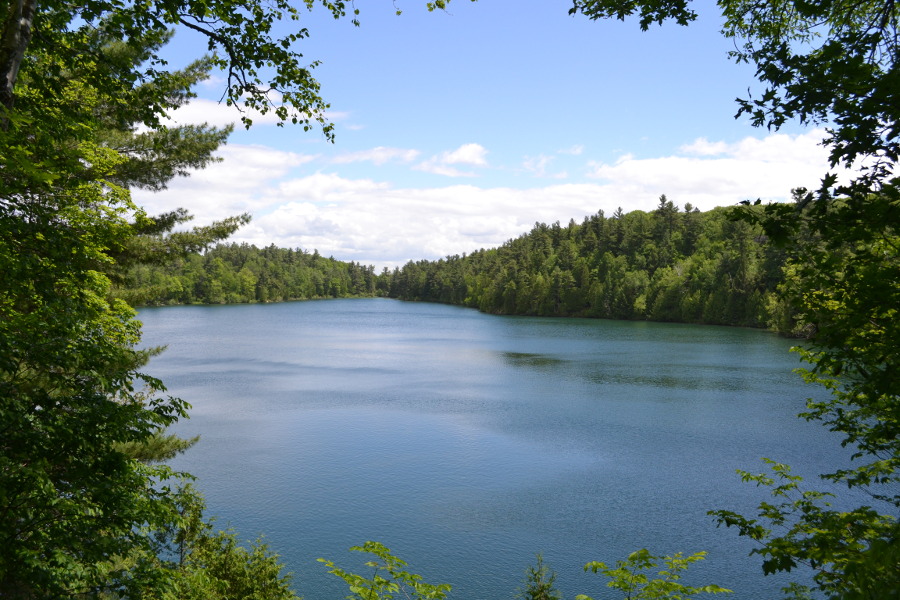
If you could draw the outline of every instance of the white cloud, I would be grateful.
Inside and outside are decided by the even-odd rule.
[[[441,162],[445,164],[462,164],[476,166],[487,166],[485,158],[487,151],[484,147],[476,143],[469,143],[461,146],[455,150],[441,155]]]
[[[418,164],[415,168],[422,171],[452,177],[474,177],[474,173],[470,171],[461,171],[452,165],[462,165],[478,167],[483,167],[487,166],[486,156],[488,151],[478,143],[469,143],[461,146],[455,150],[444,152]]]
[[[438,163],[435,159],[430,159],[419,164],[414,167],[414,169],[434,174],[457,178],[460,177],[476,177],[475,173],[468,171],[462,171],[454,167]]]
[[[752,198],[787,199],[793,186],[815,186],[828,165],[824,149],[818,146],[821,131],[799,136],[772,136],[742,140],[732,144],[698,140],[681,148],[676,155],[642,159],[628,154],[611,163],[592,163],[589,180],[531,187],[457,185],[437,187],[414,187],[368,178],[352,178],[336,172],[308,172],[303,168],[318,157],[253,146],[226,146],[221,153],[226,160],[188,179],[174,182],[169,191],[160,194],[136,193],[136,200],[152,213],[183,206],[197,214],[199,223],[246,211],[254,212],[254,221],[236,235],[234,240],[257,244],[314,249],[342,260],[354,260],[379,267],[399,265],[409,260],[432,259],[498,245],[529,231],[535,222],[578,221],[601,210],[608,216],[620,206],[626,211],[654,209],[661,193],[682,207],[687,201],[703,210]],[[435,157],[434,169],[456,170],[454,164],[438,163],[441,157],[483,159],[484,151],[449,152]],[[531,166],[545,169],[551,157],[539,156]],[[510,179],[519,186],[522,178]]]
[[[278,179],[288,174],[290,170],[315,160],[318,156],[279,151],[263,146],[225,145],[216,153],[224,161],[212,164],[205,169],[194,171],[190,177],[172,180],[167,191],[156,193],[140,190],[133,191],[133,196],[137,204],[144,207],[152,214],[184,207],[204,220],[213,220],[248,211],[253,212],[261,210],[280,199],[273,200],[269,197]]]
[[[391,161],[407,162],[411,162],[419,156],[419,151],[411,149],[390,148],[379,146],[372,149],[349,153],[339,155],[332,159],[333,163],[341,164],[366,161],[371,162],[376,165],[381,165]]]
[[[522,167],[536,177],[547,177],[557,179],[565,179],[568,174],[564,172],[548,173],[547,169],[554,159],[554,157],[543,154],[536,157],[526,157],[522,163]]]
[[[680,152],[702,156],[712,156],[726,154],[729,145],[724,142],[710,142],[705,138],[699,138],[690,144],[685,145],[680,148]]]
[[[224,103],[205,99],[195,99],[188,104],[173,111],[169,115],[169,122],[179,124],[194,124],[207,123],[212,126],[221,127],[240,123],[241,117],[245,114],[251,118],[254,124],[275,124],[278,120],[273,110],[264,115],[256,111],[249,111],[243,114],[236,106],[228,106]]]
[[[703,138],[681,147],[679,155],[645,159],[640,159],[625,154],[612,164],[595,162],[589,163],[589,176],[603,181],[606,188],[617,190],[625,197],[657,196],[664,193],[679,203],[690,202],[704,210],[720,205],[731,204],[747,199],[782,200],[789,196],[790,189],[801,186],[812,188],[818,185],[821,178],[827,170],[827,150],[818,143],[824,134],[820,129],[801,135],[774,134],[761,139],[749,137],[735,143],[711,142]]]
[[[250,118],[255,126],[260,125],[273,125],[281,122],[273,109],[264,114],[256,110],[249,110],[233,106],[229,106],[222,102],[199,98],[193,100],[188,104],[173,111],[169,114],[168,122],[178,124],[197,124],[206,123],[213,126],[220,127],[228,125],[240,125],[242,115]],[[328,121],[335,122],[347,118],[346,112],[328,111],[325,116]],[[280,98],[276,96],[272,99],[276,104],[280,103]],[[289,111],[288,124],[290,121],[290,116],[299,113]]]
[[[373,193],[389,188],[388,184],[374,182],[367,179],[347,179],[335,174],[316,173],[305,177],[292,179],[279,184],[277,193],[285,200],[292,201],[303,201],[333,205],[351,197]]]

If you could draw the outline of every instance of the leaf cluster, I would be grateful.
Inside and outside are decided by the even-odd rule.
[[[810,332],[809,342],[796,349],[810,368],[800,371],[806,379],[833,391],[830,400],[810,402],[803,418],[819,421],[844,436],[842,444],[854,449],[854,459],[871,461],[853,470],[836,472],[827,477],[854,487],[896,483],[900,464],[900,420],[898,392],[900,388],[900,321],[897,317],[900,302],[900,193],[897,180],[886,183],[878,193],[832,194],[795,190],[795,205],[772,205],[745,215],[789,243],[786,269],[790,274],[778,291],[794,306],[799,324]],[[900,506],[900,497],[893,495],[892,503]]]
[[[167,575],[154,566],[151,529],[167,526],[176,510],[168,482],[177,476],[166,465],[148,464],[188,445],[162,432],[187,412],[187,402],[168,396],[162,383],[143,371],[149,352],[137,349],[141,326],[128,304],[112,297],[110,276],[115,274],[117,257],[127,253],[135,232],[130,219],[140,212],[131,201],[128,187],[135,185],[159,186],[187,166],[205,164],[226,132],[207,128],[201,133],[202,143],[193,144],[185,130],[169,130],[184,141],[176,154],[167,157],[155,134],[134,135],[135,126],[146,118],[142,98],[155,97],[161,106],[176,107],[190,96],[190,87],[205,75],[207,67],[197,64],[146,84],[128,74],[154,54],[170,35],[151,31],[126,41],[114,40],[98,28],[65,26],[73,17],[52,4],[39,6],[32,38],[16,83],[16,101],[0,106],[0,143],[5,147],[0,174],[0,502],[0,597],[18,598],[153,594],[165,588]],[[153,173],[140,173],[140,162],[170,166]],[[8,33],[11,13],[2,12],[0,24]],[[4,36],[3,59],[10,49]],[[118,87],[99,87],[105,80]],[[129,144],[139,138],[143,146]]]
[[[798,325],[809,332],[808,342],[795,349],[809,366],[798,370],[807,381],[823,386],[831,393],[826,399],[809,399],[802,418],[819,422],[841,436],[841,444],[852,450],[852,465],[822,475],[823,479],[866,493],[870,501],[853,509],[832,507],[831,495],[801,488],[802,481],[785,466],[769,460],[773,475],[741,473],[744,480],[769,488],[776,502],[761,502],[756,519],[725,511],[714,511],[717,521],[758,542],[765,572],[790,571],[804,564],[813,569],[816,586],[830,598],[894,598],[900,589],[900,527],[897,522],[900,499],[896,487],[900,481],[900,353],[897,312],[900,305],[900,196],[896,180],[884,183],[878,192],[863,192],[855,186],[843,193],[796,191],[794,205],[768,206],[745,217],[757,220],[789,249],[785,281],[778,289],[797,314]],[[800,585],[788,591],[794,595],[805,593]]]
[[[636,13],[639,17],[639,24],[642,30],[647,31],[652,23],[660,25],[666,20],[673,19],[680,25],[685,26],[696,19],[697,15],[689,6],[691,0],[645,0],[641,1],[633,0],[623,2],[607,0],[572,0],[572,6],[569,10],[569,14],[581,13],[593,20],[608,18],[615,18],[623,21],[628,17]]]
[[[351,594],[345,597],[349,600],[391,600],[397,597],[402,597],[408,600],[444,600],[451,589],[450,584],[429,584],[423,581],[422,576],[406,571],[407,562],[393,555],[389,549],[379,542],[367,541],[361,546],[350,547],[351,551],[369,553],[376,558],[366,562],[365,566],[372,569],[372,573],[368,577],[350,572],[339,567],[332,561],[320,558],[318,560],[327,566],[330,573],[344,580],[349,587]]]
[[[749,518],[732,511],[723,510],[711,511],[719,525],[736,528],[739,534],[755,541],[760,545],[751,552],[763,556],[763,571],[767,574],[792,571],[803,565],[813,569],[815,586],[829,598],[854,599],[883,599],[896,598],[900,589],[900,552],[897,541],[900,530],[896,518],[883,514],[869,506],[861,506],[848,510],[838,510],[832,506],[833,494],[802,488],[802,478],[792,474],[788,466],[766,459],[772,474],[740,471],[742,479],[770,489],[774,502],[760,502],[757,518]],[[793,584],[784,590],[792,598],[801,598],[810,591],[810,587]]]
[[[788,120],[797,119],[802,123],[830,123],[826,144],[831,148],[831,165],[854,165],[863,169],[862,180],[869,188],[888,177],[900,154],[900,77],[898,23],[900,9],[894,1],[865,1],[829,0],[821,2],[802,2],[779,0],[763,3],[738,0],[720,2],[725,18],[724,34],[736,40],[736,48],[731,54],[736,61],[755,64],[757,77],[766,87],[760,95],[739,101],[738,115],[748,114],[754,125],[778,128]]]
[[[716,585],[710,585],[695,587],[682,584],[680,580],[684,571],[692,564],[705,558],[706,552],[698,552],[688,556],[678,553],[668,556],[654,556],[645,548],[631,554],[624,560],[617,560],[615,567],[609,567],[604,562],[594,561],[586,564],[583,570],[595,573],[602,573],[611,579],[606,586],[622,593],[625,600],[651,600],[669,598],[676,600],[686,600],[701,594],[729,593],[732,591]],[[578,595],[575,600],[594,600],[588,595]],[[649,573],[662,566],[654,578]]]

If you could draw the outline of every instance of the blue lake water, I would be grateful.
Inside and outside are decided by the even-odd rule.
[[[788,350],[792,342],[763,331],[673,324],[490,316],[464,308],[376,299],[353,299],[262,305],[167,307],[141,310],[145,345],[169,345],[147,370],[167,383],[170,392],[193,403],[192,418],[176,426],[180,435],[202,435],[200,443],[172,464],[195,475],[219,526],[232,526],[244,540],[262,535],[294,574],[294,589],[309,600],[342,599],[347,589],[315,559],[324,556],[350,568],[361,562],[346,549],[370,539],[383,542],[429,582],[453,584],[452,599],[513,599],[537,551],[558,574],[557,584],[566,599],[582,593],[610,599],[603,576],[583,573],[583,564],[594,559],[610,563],[644,546],[657,554],[706,550],[709,558],[691,569],[685,583],[714,583],[734,589],[734,599],[762,600],[775,597],[787,579],[762,576],[759,557],[747,557],[753,546],[730,529],[717,529],[707,509],[750,510],[766,497],[765,491],[741,482],[734,470],[762,471],[761,456],[776,459],[813,478],[847,457],[825,428],[796,418],[807,397],[822,394],[791,372],[800,364]]]

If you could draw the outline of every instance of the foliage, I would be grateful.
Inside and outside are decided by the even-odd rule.
[[[697,16],[695,12],[687,7],[690,0],[645,0],[638,2],[615,2],[611,0],[572,0],[573,5],[569,10],[569,14],[575,14],[580,12],[591,19],[614,18],[622,20],[636,12],[639,14],[639,23],[642,30],[646,31],[652,23],[660,24],[669,19],[674,19],[679,25],[686,25],[695,20]]]
[[[139,128],[143,123],[140,110],[143,97],[152,92],[161,95],[168,110],[178,109],[194,97],[193,87],[208,77],[213,65],[207,56],[194,61],[183,69],[167,73],[164,79],[151,82],[142,82],[126,93],[132,98],[118,96],[113,99],[98,94],[92,116],[98,123],[92,135],[94,141],[117,151],[123,160],[111,178],[117,184],[130,189],[141,188],[156,191],[166,189],[168,182],[176,176],[187,176],[190,169],[199,169],[219,160],[212,153],[225,143],[233,128],[229,126],[218,128],[206,124],[157,127],[153,129]],[[152,58],[171,39],[173,31],[165,31],[126,43],[118,38],[100,37],[97,42],[102,63],[121,65],[121,69],[137,66]],[[21,102],[17,105],[20,111],[24,108]]]
[[[822,385],[832,393],[827,401],[809,401],[803,418],[818,421],[842,436],[842,443],[853,451],[854,466],[824,474],[824,478],[869,494],[873,504],[839,512],[823,503],[819,492],[799,492],[799,480],[778,464],[775,478],[744,475],[745,479],[771,487],[780,504],[761,503],[758,516],[770,526],[727,511],[716,511],[720,522],[759,542],[766,572],[791,570],[803,562],[814,568],[817,588],[831,598],[881,598],[897,596],[898,550],[898,480],[900,409],[897,315],[900,298],[898,184],[894,174],[900,150],[900,39],[897,34],[900,9],[896,2],[827,0],[823,2],[723,0],[717,3],[725,19],[724,34],[735,40],[734,60],[754,64],[763,93],[738,100],[738,116],[747,114],[754,125],[777,129],[789,120],[826,125],[831,167],[846,166],[856,169],[851,181],[840,183],[834,174],[826,174],[818,191],[797,190],[793,204],[748,207],[742,216],[788,250],[785,277],[773,306],[775,321],[808,334],[811,342],[797,351],[811,367],[801,372],[808,381]],[[591,18],[640,14],[642,28],[671,17],[683,25],[695,16],[683,0],[641,0],[625,3],[608,0],[574,0],[572,12],[582,12]],[[795,585],[785,591],[799,597],[811,591]]]
[[[556,573],[550,569],[544,564],[542,554],[536,554],[536,564],[528,567],[525,573],[525,580],[523,589],[518,593],[517,597],[523,600],[562,600],[562,596],[558,590],[554,587],[556,578]]]
[[[324,124],[324,103],[318,95],[318,85],[292,45],[308,34],[302,27],[279,39],[270,37],[273,26],[282,19],[299,20],[301,12],[287,3],[180,2],[164,4],[140,3],[125,5],[104,0],[96,0],[74,7],[61,3],[18,3],[36,12],[29,21],[28,16],[11,10],[2,24],[4,32],[28,28],[29,38],[2,45],[3,75],[15,81],[18,73],[9,57],[28,48],[20,63],[23,78],[27,78],[29,89],[42,101],[36,107],[42,112],[52,109],[58,98],[60,79],[75,74],[88,87],[113,102],[122,95],[126,101],[139,81],[166,82],[172,75],[164,70],[165,61],[152,51],[139,66],[130,61],[124,65],[109,62],[102,48],[105,40],[121,40],[130,48],[144,49],[146,39],[165,39],[173,26],[180,25],[204,34],[209,41],[209,64],[227,72],[226,102],[265,112],[274,109],[282,120],[293,120],[308,125],[311,118]],[[144,86],[132,109],[137,120],[153,127],[159,125],[159,117],[172,107],[170,98],[155,85]],[[55,105],[76,123],[84,122],[84,115],[79,108],[66,103]],[[3,105],[13,107],[12,90],[3,89]],[[16,90],[15,104],[29,94]],[[45,55],[55,62],[55,68],[47,69]],[[344,6],[330,7],[325,3],[339,16]],[[297,112],[290,116],[288,106]]]
[[[146,463],[166,462],[189,449],[199,441],[199,436],[187,439],[181,438],[173,434],[167,434],[162,431],[157,431],[147,438],[139,441],[133,441],[117,444],[116,449],[131,459]]]
[[[175,227],[190,221],[193,217],[184,208],[153,217],[142,215],[131,225],[133,234],[114,256],[115,262],[114,280],[116,296],[123,298],[133,305],[152,303],[160,293],[158,286],[148,285],[136,278],[135,274],[147,269],[170,267],[191,256],[205,250],[212,244],[228,237],[242,225],[250,221],[248,214],[227,218],[207,226],[172,232]]]
[[[109,297],[110,280],[99,270],[110,263],[105,248],[116,248],[129,231],[125,214],[133,209],[124,190],[102,179],[2,197],[0,208],[0,392],[0,534],[0,595],[7,597],[59,597],[105,589],[131,589],[131,578],[123,569],[109,567],[108,558],[150,545],[139,526],[160,524],[171,518],[173,508],[157,485],[173,476],[165,466],[145,466],[119,451],[120,444],[140,443],[184,415],[187,404],[164,395],[162,383],[139,372],[146,354],[135,349],[140,330],[130,307]],[[108,150],[83,146],[82,155],[90,156],[94,173],[113,170],[118,158]],[[142,380],[147,389],[135,392]]]
[[[833,393],[829,400],[809,403],[805,418],[819,421],[844,436],[842,443],[854,450],[853,458],[870,461],[856,468],[827,475],[827,479],[877,491],[877,487],[897,483],[900,479],[900,348],[900,232],[900,190],[894,180],[877,193],[831,197],[801,198],[806,207],[794,221],[798,236],[810,240],[801,245],[788,266],[794,270],[799,285],[785,293],[794,299],[800,310],[800,319],[814,328],[809,346],[798,350],[811,368],[801,371],[808,381],[823,385]],[[879,497],[900,508],[900,495]]]
[[[4,75],[0,116],[0,144],[4,149],[0,175],[0,494],[0,596],[7,598],[57,598],[77,595],[147,597],[164,593],[171,581],[168,572],[157,567],[150,531],[169,526],[179,513],[171,485],[175,474],[165,465],[148,464],[190,443],[165,436],[164,429],[186,413],[187,402],[166,396],[163,384],[142,371],[150,351],[138,350],[141,326],[126,303],[112,297],[110,277],[117,273],[116,259],[130,252],[134,219],[146,219],[130,199],[128,186],[162,187],[171,175],[206,164],[228,131],[211,128],[169,130],[168,134],[135,134],[136,126],[190,98],[190,87],[205,76],[207,67],[196,63],[188,69],[142,79],[136,72],[168,38],[168,31],[138,30],[120,40],[90,13],[92,8],[22,2],[6,4],[0,18]]]
[[[249,244],[217,244],[204,253],[192,253],[157,264],[134,264],[125,275],[116,293],[133,304],[154,305],[164,304],[273,302],[278,301],[375,295],[378,281],[373,267],[322,257],[316,252],[278,248],[272,245],[262,249]],[[157,243],[150,239],[149,244]]]
[[[292,591],[290,577],[282,574],[282,567],[278,555],[270,553],[267,546],[259,539],[248,549],[238,544],[235,533],[226,531],[213,532],[206,527],[191,541],[188,556],[176,579],[175,590],[166,600],[221,600],[244,599],[293,600],[299,597]]]
[[[172,585],[164,596],[164,600],[294,600],[298,598],[290,588],[291,577],[282,573],[279,557],[269,551],[266,545],[259,540],[248,548],[241,546],[234,532],[215,530],[213,521],[203,521],[204,502],[198,493],[189,485],[179,490],[178,495],[181,517],[178,523],[164,531],[157,531],[156,540],[163,550],[157,555],[172,557],[162,565],[172,573]]]
[[[344,580],[349,587],[351,594],[347,596],[347,600],[391,600],[400,594],[408,600],[444,600],[451,589],[450,584],[429,584],[424,582],[420,575],[408,573],[405,569],[407,563],[392,554],[390,550],[380,543],[367,540],[362,546],[350,547],[351,551],[364,552],[375,556],[376,560],[367,561],[364,565],[373,569],[372,575],[368,577],[352,573],[336,566],[332,560],[317,559],[328,567],[330,573]]]
[[[864,169],[864,175],[859,182],[863,188],[875,189],[891,172],[900,155],[900,48],[897,35],[900,10],[895,2],[830,0],[823,2],[802,2],[783,0],[761,3],[744,0],[727,0],[719,3],[725,17],[724,34],[735,39],[736,49],[730,54],[736,61],[755,64],[757,77],[766,87],[760,95],[739,101],[738,115],[748,113],[754,125],[777,128],[790,119],[796,119],[803,123],[829,123],[828,136],[825,141],[829,147],[832,166],[839,164],[856,165]]]
[[[895,224],[900,222],[900,193],[892,181],[877,194],[833,196],[796,190],[796,206],[777,207],[791,218],[776,214],[773,206],[762,224],[787,240],[797,240],[786,267],[792,275],[780,289],[785,301],[796,306],[797,327],[809,331],[809,344],[796,349],[811,367],[799,370],[807,381],[824,386],[832,393],[826,400],[809,400],[803,418],[820,422],[842,436],[842,444],[852,449],[852,466],[821,475],[824,479],[866,492],[870,503],[850,510],[833,508],[827,494],[800,490],[801,480],[784,465],[772,463],[773,476],[742,474],[743,479],[770,488],[778,504],[760,503],[757,520],[722,510],[714,512],[719,524],[736,527],[740,534],[759,542],[765,572],[790,571],[802,564],[813,568],[818,589],[831,598],[888,598],[900,595],[900,524],[900,499],[896,487],[900,479],[900,365],[898,318],[900,302],[900,237]]]
[[[752,519],[730,511],[720,510],[712,512],[719,524],[737,528],[740,534],[760,543],[752,552],[763,557],[763,570],[766,574],[792,570],[801,564],[812,567],[817,588],[831,598],[870,600],[886,600],[900,596],[900,548],[896,542],[900,533],[896,519],[885,515],[868,506],[862,506],[849,510],[835,510],[831,504],[832,494],[811,490],[801,490],[802,477],[791,474],[789,466],[768,460],[773,475],[740,472],[743,480],[770,488],[776,503],[763,502],[759,506],[758,519]],[[812,591],[809,587],[794,584],[783,590],[794,598],[805,598]]]
[[[186,402],[166,396],[163,384],[142,372],[150,351],[137,350],[141,326],[125,302],[112,297],[110,277],[117,272],[116,259],[128,253],[134,231],[131,218],[145,219],[121,184],[131,184],[140,151],[128,157],[99,141],[117,122],[125,133],[131,131],[133,115],[89,88],[71,72],[58,77],[59,93],[44,105],[35,101],[33,75],[26,71],[20,83],[21,96],[11,126],[0,132],[0,138],[12,148],[0,170],[0,278],[0,384],[2,435],[0,446],[0,539],[0,595],[11,597],[52,597],[117,590],[133,593],[164,587],[164,577],[151,571],[151,561],[125,566],[108,558],[149,551],[146,528],[161,527],[175,515],[173,500],[165,484],[174,475],[166,466],[141,463],[158,459],[189,444],[161,433],[187,411]],[[40,124],[30,119],[53,103],[78,105],[72,110],[86,115],[82,122]],[[168,159],[171,166],[208,161],[210,147],[202,144]],[[158,90],[180,98],[198,74],[171,83],[159,82]],[[161,181],[158,174],[141,181]]]
[[[702,213],[689,205],[682,211],[663,195],[658,208],[651,212],[636,211],[605,216],[602,211],[579,224],[571,220],[568,226],[536,224],[532,231],[491,250],[481,250],[466,256],[453,256],[437,261],[413,261],[392,273],[389,281],[379,282],[392,297],[459,304],[498,314],[593,317],[754,326],[773,324],[776,286],[782,281],[783,251],[767,243],[760,226],[733,220],[729,208]]]
[[[662,557],[651,555],[647,549],[641,549],[629,555],[626,560],[618,560],[615,567],[608,567],[605,563],[596,561],[588,563],[584,566],[585,571],[600,572],[610,578],[607,586],[621,592],[626,600],[648,600],[668,598],[675,600],[683,600],[702,594],[730,593],[732,591],[716,585],[697,587],[687,586],[679,582],[683,572],[693,563],[705,558],[706,552],[700,552],[684,557],[680,553]],[[664,567],[657,574],[657,578],[651,579],[648,573],[660,566]],[[578,595],[575,600],[593,600],[587,595]]]

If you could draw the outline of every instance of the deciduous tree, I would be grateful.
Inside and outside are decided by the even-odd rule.
[[[701,594],[729,593],[732,591],[716,585],[697,586],[688,586],[680,582],[683,573],[692,563],[705,559],[706,552],[700,552],[687,556],[677,553],[670,556],[654,556],[644,548],[631,554],[624,560],[618,560],[615,567],[608,567],[604,562],[594,561],[586,564],[584,570],[596,573],[600,572],[610,578],[606,586],[622,593],[625,600],[660,600],[668,598],[675,600],[687,600]],[[594,600],[588,595],[578,595],[575,600]],[[655,578],[650,575],[656,568],[660,569]]]
[[[819,190],[797,192],[794,203],[743,211],[742,218],[761,223],[770,238],[788,247],[787,281],[781,288],[783,299],[797,311],[800,327],[809,334],[809,343],[799,350],[809,365],[803,376],[831,391],[830,400],[809,402],[805,418],[818,421],[843,436],[842,443],[854,451],[855,466],[825,474],[825,478],[869,493],[873,503],[847,511],[828,507],[819,491],[800,491],[800,481],[776,462],[775,475],[743,476],[771,488],[779,504],[761,503],[757,520],[721,510],[716,513],[720,523],[732,526],[761,544],[765,572],[793,569],[802,563],[813,567],[818,589],[831,598],[891,598],[899,594],[900,497],[896,492],[900,454],[900,361],[897,311],[900,306],[900,268],[897,224],[900,220],[900,194],[894,174],[900,150],[900,6],[894,1],[850,2],[845,0],[756,2],[747,0],[720,0],[725,35],[735,40],[734,60],[753,64],[764,91],[738,100],[738,116],[748,115],[754,125],[776,129],[792,119],[804,124],[825,124],[831,167],[845,166],[856,170],[849,180],[840,183],[834,173],[824,174]],[[686,0],[640,0],[626,3],[609,0],[573,0],[572,13],[582,12],[590,18],[639,16],[642,29],[671,18],[684,26],[697,17]],[[808,592],[795,585],[788,592],[800,596]]]
[[[391,600],[397,597],[402,597],[411,600],[444,600],[451,589],[450,584],[431,584],[424,582],[422,576],[406,571],[407,563],[391,553],[389,549],[379,542],[367,541],[361,546],[350,547],[351,551],[366,553],[372,555],[373,559],[366,562],[365,566],[373,570],[369,576],[353,573],[337,566],[333,561],[325,559],[317,559],[328,567],[330,573],[344,580],[347,584],[351,593],[347,598],[351,600]]]
[[[309,34],[300,21],[305,10],[317,4],[337,18],[347,15],[349,5],[341,0],[274,1],[122,2],[91,0],[76,5],[55,1],[13,0],[0,4],[0,368],[0,596],[7,598],[50,598],[88,596],[164,597],[173,593],[172,569],[161,568],[151,534],[177,525],[183,519],[169,468],[140,461],[159,457],[173,448],[153,448],[167,426],[186,414],[186,402],[166,396],[163,384],[141,371],[149,352],[138,349],[141,328],[128,304],[112,296],[110,281],[132,262],[157,260],[219,239],[245,220],[241,217],[188,233],[164,234],[185,217],[183,212],[150,219],[130,202],[129,187],[162,188],[171,177],[208,164],[229,130],[210,127],[163,127],[164,117],[191,97],[191,87],[215,67],[226,73],[223,101],[241,111],[247,127],[255,114],[275,113],[281,122],[320,126],[328,139],[332,134],[312,68],[295,46]],[[159,51],[177,26],[205,35],[210,54],[182,70],[169,70]],[[232,545],[227,537],[212,540],[230,557]],[[282,21],[294,25],[280,38],[272,33]]]

